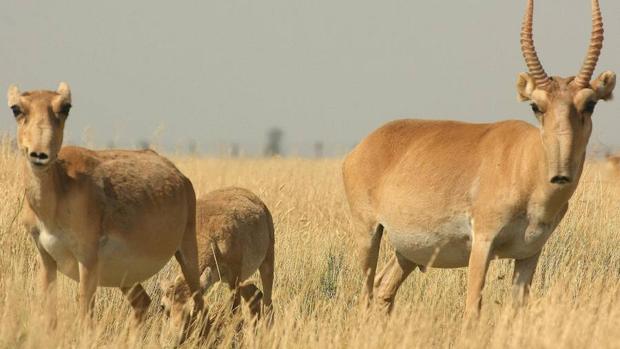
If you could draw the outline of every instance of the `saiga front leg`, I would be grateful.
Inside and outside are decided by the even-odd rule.
[[[537,253],[527,258],[517,259],[515,261],[513,277],[513,302],[519,306],[524,305],[527,300],[533,278],[542,250],[539,250]],[[551,231],[548,236],[554,231],[568,210],[568,203],[561,208],[550,227]],[[528,228],[528,232],[539,227],[537,227],[534,223],[533,228]],[[526,236],[529,235],[526,231]]]
[[[541,253],[541,250],[534,255],[528,258],[516,260],[515,261],[513,277],[513,302],[517,305],[524,305],[529,295],[530,288],[535,270]]]
[[[484,287],[486,275],[488,269],[493,243],[493,239],[482,234],[482,236],[474,235],[469,261],[467,291],[467,296],[465,310],[465,316],[468,318],[476,318],[479,314],[481,303],[481,296],[483,287]]]
[[[95,249],[94,253],[87,255],[84,259],[79,261],[79,289],[78,293],[79,303],[80,315],[83,320],[89,320],[92,315],[92,311],[94,307],[95,297],[95,292],[98,284],[99,274],[98,266],[99,268],[98,260]]]
[[[103,222],[102,216],[93,213],[97,210],[90,208],[89,211],[90,220],[81,222],[72,230],[81,232],[80,236],[75,238],[78,243],[76,253],[76,257],[78,261],[79,283],[78,295],[79,307],[79,313],[82,320],[87,321],[92,325],[92,319],[95,300],[95,294],[99,281],[100,266],[99,259],[99,255],[100,247],[105,243],[106,239],[102,239],[103,235],[102,224],[91,225],[90,222]]]
[[[57,301],[56,287],[57,271],[57,263],[47,251],[40,245],[36,239],[39,233],[38,229],[33,228],[32,232],[38,252],[40,268],[39,273],[41,295],[43,298],[47,314],[49,317],[51,327],[55,326],[57,313],[56,305]]]

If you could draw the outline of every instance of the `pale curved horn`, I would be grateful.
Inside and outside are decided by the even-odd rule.
[[[541,64],[534,46],[532,30],[533,14],[533,9],[534,7],[533,0],[528,0],[526,11],[522,24],[521,37],[521,50],[529,71],[536,83],[536,87],[546,87],[550,82],[550,80]]]
[[[599,58],[603,44],[604,33],[602,17],[598,0],[592,0],[592,31],[589,49],[581,69],[574,81],[576,85],[583,88],[589,86],[590,82],[592,76]]]

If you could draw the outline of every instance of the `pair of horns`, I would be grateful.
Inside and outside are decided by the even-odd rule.
[[[592,31],[589,48],[584,62],[579,73],[575,78],[573,83],[582,88],[588,87],[594,71],[600,55],[603,42],[603,26],[602,17],[598,0],[592,0]],[[533,0],[528,0],[526,11],[523,21],[521,33],[521,49],[529,71],[536,83],[537,87],[543,88],[550,84],[551,81],[541,64],[535,49],[533,41],[532,27],[533,17],[533,9],[534,7]]]

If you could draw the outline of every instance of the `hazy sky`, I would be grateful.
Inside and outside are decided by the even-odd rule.
[[[62,79],[72,86],[74,107],[67,126],[67,140],[78,143],[85,138],[104,148],[112,139],[117,145],[131,146],[158,133],[160,142],[170,147],[178,143],[185,149],[190,139],[194,139],[202,150],[213,151],[218,143],[237,142],[250,153],[263,146],[267,129],[277,125],[285,131],[285,145],[306,150],[316,141],[324,141],[328,150],[348,148],[386,121],[402,117],[454,119],[481,122],[513,118],[535,121],[527,104],[516,101],[515,83],[517,73],[526,70],[519,48],[519,32],[525,1],[469,0],[437,1],[385,0],[141,1],[4,1],[0,15],[0,85],[5,92],[10,83],[17,83],[21,89],[54,89]],[[591,29],[590,0],[539,0],[535,5],[535,42],[547,73],[554,75],[576,75],[585,55]],[[601,0],[605,25],[604,49],[595,74],[608,70],[617,70],[620,59],[620,0]],[[591,144],[619,145],[620,101],[597,105]],[[0,120],[0,130],[14,132],[14,120],[6,106]]]

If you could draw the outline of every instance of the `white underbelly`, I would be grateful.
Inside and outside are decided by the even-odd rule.
[[[445,268],[464,267],[468,265],[469,257],[471,251],[472,229],[469,218],[465,216],[461,216],[437,225],[433,228],[425,229],[417,225],[406,227],[385,225],[388,239],[393,247],[403,256],[419,265]],[[529,257],[540,251],[556,225],[544,224],[535,224],[523,217],[517,217],[512,220],[501,229],[495,239],[493,249],[491,253],[491,257],[520,259]]]
[[[136,283],[144,281],[156,273],[167,263],[171,256],[145,256],[128,248],[124,241],[107,237],[100,241],[97,253],[99,276],[98,286],[113,287],[131,286]],[[78,252],[77,245],[66,238],[67,234],[52,234],[42,229],[38,237],[39,244],[56,262],[59,271],[75,281],[79,281],[79,261],[81,257]]]
[[[388,223],[384,224],[387,233],[387,237],[390,243],[398,253],[419,265],[446,268],[462,267],[467,266],[471,247],[471,225],[468,217],[461,216],[448,221],[444,222],[432,228],[425,228],[418,225],[406,227],[402,226],[392,226]]]

